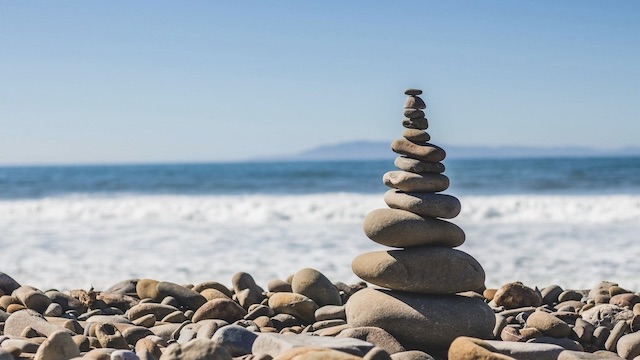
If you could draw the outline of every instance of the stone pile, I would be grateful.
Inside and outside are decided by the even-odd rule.
[[[389,208],[374,210],[365,217],[363,229],[368,238],[380,244],[398,249],[372,252],[359,255],[351,262],[354,273],[362,279],[385,289],[367,288],[353,295],[346,306],[347,322],[352,326],[375,326],[387,330],[406,347],[426,351],[447,349],[457,336],[490,338],[496,320],[492,309],[481,299],[458,294],[470,291],[482,292],[485,278],[484,270],[472,256],[455,248],[465,242],[465,234],[458,226],[445,220],[456,217],[462,208],[459,200],[453,196],[440,193],[449,187],[449,179],[443,174],[445,167],[441,162],[447,155],[442,148],[429,143],[428,124],[424,111],[426,104],[420,97],[422,90],[410,89],[404,92],[409,96],[404,105],[403,138],[394,141],[390,148],[399,155],[394,164],[400,170],[384,173],[383,182],[392,189],[385,194],[384,199]]]

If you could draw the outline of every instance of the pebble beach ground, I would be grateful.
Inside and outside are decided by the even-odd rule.
[[[364,283],[347,284],[330,280],[318,271],[305,267],[286,279],[275,279],[261,286],[247,273],[236,273],[229,282],[214,281],[185,285],[153,279],[125,279],[108,288],[64,291],[38,289],[21,284],[5,273],[0,273],[0,317],[2,324],[0,339],[0,359],[227,359],[561,359],[636,359],[640,354],[640,295],[611,282],[598,282],[590,289],[566,289],[556,284],[539,289],[518,283],[506,284],[497,289],[487,289],[463,293],[461,297],[474,298],[489,305],[495,315],[492,335],[485,340],[459,336],[448,349],[414,349],[406,346],[381,327],[354,327],[347,321],[350,312],[387,311],[392,314],[395,309],[382,305],[369,309],[355,309],[349,299],[356,294],[379,291]],[[407,332],[420,333],[410,322],[402,325]],[[447,332],[451,324],[440,323],[438,331]],[[413,315],[418,321],[421,314],[417,312]]]

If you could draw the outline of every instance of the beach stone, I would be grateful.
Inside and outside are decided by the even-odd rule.
[[[419,118],[423,118],[426,116],[425,115],[424,111],[417,109],[406,108],[403,110],[403,114],[406,118],[413,119]]]
[[[177,284],[169,282],[159,282],[156,287],[159,297],[163,298],[167,296],[170,296],[174,298],[183,306],[189,309],[196,310],[207,301],[199,292],[193,290]]]
[[[467,336],[485,338],[491,337],[495,322],[495,317],[491,308],[479,299],[453,295],[426,295],[393,291],[382,289],[365,288],[352,295],[346,305],[347,323],[353,327],[375,326],[384,329],[394,337],[406,348],[421,350],[428,352],[433,349],[446,349],[457,336]]]
[[[47,308],[44,312],[43,315],[47,317],[57,317],[61,316],[64,312],[59,304],[55,303],[52,302]]]
[[[611,304],[601,304],[582,312],[581,315],[582,319],[596,326],[605,326],[611,330],[618,322],[633,319],[633,311],[619,307],[619,306]]]
[[[131,345],[135,345],[139,340],[146,337],[150,335],[154,335],[154,333],[148,328],[140,326],[132,326],[123,330],[121,333],[127,343]]]
[[[410,129],[420,130],[424,130],[428,129],[428,120],[423,116],[424,117],[408,118],[403,119],[402,124],[405,128]]]
[[[159,360],[182,360],[186,359],[193,360],[209,360],[213,359],[220,360],[232,360],[232,356],[222,348],[218,346],[211,340],[195,339],[185,344],[181,344],[175,343],[166,348]]]
[[[20,304],[21,306],[20,300],[12,296],[8,295],[3,295],[1,296],[0,297],[0,307],[8,312],[8,307],[13,304]]]
[[[386,192],[384,196],[384,200],[389,207],[395,209],[405,210],[424,217],[454,218],[460,213],[461,207],[460,201],[453,196],[444,194],[426,193],[408,193],[393,189]]]
[[[248,330],[241,326],[235,325],[228,325],[221,328],[213,334],[211,341],[216,345],[224,349],[233,357],[243,356],[251,353],[253,344],[258,335],[253,332]]]
[[[47,308],[52,302],[52,300],[39,290],[29,286],[21,286],[13,291],[12,296],[20,300],[23,305],[28,308],[36,311],[41,314],[45,312]]]
[[[404,108],[421,109],[425,109],[426,107],[426,103],[418,96],[408,96],[404,104]]]
[[[159,301],[161,299],[157,291],[157,285],[159,281],[151,279],[139,279],[136,285],[136,290],[137,296],[141,299],[149,298],[154,301]]]
[[[173,306],[155,303],[141,303],[134,306],[129,309],[128,314],[129,320],[133,321],[141,317],[149,314],[153,314],[156,319],[161,319],[170,314],[176,311],[180,311],[175,307]]]
[[[254,356],[259,357],[270,356],[274,358],[291,349],[301,347],[327,348],[353,354],[351,355],[362,356],[375,346],[372,344],[358,339],[348,338],[336,338],[315,336],[299,335],[290,335],[269,333],[267,334],[260,334],[253,343],[252,352]]]
[[[404,171],[389,171],[383,175],[383,182],[386,186],[398,189],[407,192],[440,192],[446,190],[449,186],[449,178],[442,174],[432,173],[417,174],[415,173]]]
[[[541,332],[545,335],[557,338],[567,337],[571,333],[571,329],[567,323],[548,313],[541,311],[535,311],[529,315],[526,321],[526,325],[529,327],[533,327]]]
[[[416,129],[408,128],[403,131],[402,136],[406,139],[410,141],[420,143],[429,141],[431,137],[430,136],[427,132]]]
[[[567,290],[562,292],[562,293],[558,295],[558,302],[564,302],[573,300],[575,301],[579,301],[583,298],[582,294],[576,291],[572,290]]]
[[[552,304],[559,302],[558,297],[564,291],[560,286],[556,285],[549,285],[541,290],[542,302],[542,304],[554,305]]]
[[[616,348],[617,353],[621,358],[626,359],[632,359],[640,355],[640,332],[635,332],[633,333],[627,334],[620,337],[617,343]]]
[[[234,292],[239,303],[244,309],[248,309],[251,304],[259,304],[264,298],[262,289],[256,284],[254,279],[249,273],[239,272],[233,275],[232,282]]]
[[[3,341],[1,345],[3,349],[10,350],[8,351],[14,352],[17,348],[19,353],[30,353],[35,354],[41,343],[39,342],[31,341],[34,339],[18,338],[10,338]]]
[[[58,331],[51,334],[47,338],[39,347],[34,357],[34,360],[67,360],[81,355],[80,354],[79,348],[73,340],[71,335],[67,332]]]
[[[329,279],[317,270],[310,268],[304,268],[295,273],[292,279],[291,285],[293,292],[304,295],[311,299],[320,307],[327,305],[342,305],[342,303],[338,289],[333,285]]]
[[[411,96],[415,96],[420,95],[423,93],[422,90],[413,88],[410,88],[405,90],[404,94]]]
[[[511,309],[529,306],[536,307],[542,305],[542,297],[534,290],[525,286],[519,282],[515,282],[506,284],[499,288],[494,296],[493,301],[497,306],[502,306],[507,309]]]
[[[45,295],[50,298],[53,303],[59,304],[62,308],[63,312],[66,312],[70,310],[74,310],[80,312],[78,313],[83,313],[87,311],[87,309],[85,305],[77,299],[69,295],[56,290],[45,291]]]
[[[153,356],[156,360],[160,358],[162,354],[161,348],[149,338],[143,338],[138,341],[135,345],[135,351],[137,356],[142,360],[146,359],[147,360],[151,360],[150,356]]]
[[[172,335],[181,328],[184,324],[172,323],[157,323],[159,324],[149,328],[154,334],[156,336],[167,342],[175,340]]]
[[[406,291],[427,294],[449,294],[478,289],[484,285],[485,275],[484,271],[478,262],[472,257],[466,253],[458,250],[442,247],[420,247],[407,250],[394,250],[370,252],[359,255],[352,261],[352,270],[359,277],[367,282],[394,290]]]
[[[388,354],[392,354],[405,351],[405,348],[390,334],[382,328],[369,326],[370,327],[359,327],[346,329],[340,332],[335,338],[353,338],[365,341],[385,350]]]
[[[154,326],[157,320],[157,319],[154,314],[148,314],[138,318],[133,321],[132,320],[132,324],[139,326],[142,326],[148,328]]]
[[[480,339],[462,336],[454,340],[448,350],[448,359],[467,359],[490,360],[513,360],[513,358],[500,354],[496,353],[494,348],[485,341]]]
[[[575,319],[573,330],[579,342],[584,344],[591,343],[593,338],[593,334],[596,327],[581,318]]]
[[[185,314],[182,311],[178,310],[166,315],[163,319],[162,317],[161,322],[177,323],[181,323],[188,319],[186,318]]]
[[[110,355],[110,360],[140,360],[136,354],[132,351],[128,350],[114,350]]]
[[[191,289],[197,292],[201,292],[206,289],[214,289],[221,292],[227,296],[227,297],[231,298],[233,294],[232,294],[231,290],[224,285],[216,281],[207,281],[196,285]]]
[[[19,358],[21,351],[18,349],[4,349],[0,348],[0,360],[14,360]]]
[[[629,325],[624,321],[618,321],[613,328],[610,333],[605,343],[605,349],[613,352],[617,352],[617,344],[619,340],[629,329]]]
[[[208,301],[197,310],[193,316],[192,321],[195,323],[205,319],[219,319],[224,320],[230,323],[241,319],[248,314],[246,310],[230,299],[215,299]]]
[[[399,156],[395,159],[394,164],[398,169],[415,173],[441,173],[445,171],[445,166],[440,162],[426,162],[404,156]]]
[[[55,332],[60,331],[68,332],[72,335],[76,335],[73,332],[61,326],[48,322],[44,317],[34,310],[26,309],[12,313],[5,322],[3,333],[6,335],[21,337],[25,329],[29,328],[44,336],[48,336]]]
[[[274,293],[269,299],[268,303],[270,308],[271,308],[277,313],[289,314],[310,323],[315,321],[315,312],[319,307],[313,300],[301,294],[295,293]]]
[[[113,324],[117,323],[126,324],[133,324],[130,320],[123,316],[115,315],[96,315],[89,317],[85,322],[89,324],[94,323],[109,323]]]
[[[561,347],[566,350],[580,351],[584,351],[583,347],[577,342],[571,339],[567,338],[558,338],[546,336],[541,337],[537,337],[527,340],[527,343],[543,344],[547,344],[556,345]]]
[[[248,314],[243,318],[249,320],[253,320],[259,317],[264,316],[271,316],[275,315],[275,312],[269,307],[265,305],[261,305],[255,304],[249,308]]]
[[[542,360],[551,359],[555,360],[561,352],[565,350],[562,346],[551,344],[513,342],[507,342],[491,340],[485,341],[494,348],[496,352],[520,360]]]
[[[559,355],[557,359],[560,360],[595,360],[599,359],[604,360],[610,359],[611,360],[618,359],[622,359],[614,353],[600,350],[593,353],[589,353],[580,351],[564,350]]]
[[[610,334],[610,329],[604,326],[599,326],[597,327],[596,327],[593,333],[593,344],[598,348],[603,349],[605,346],[606,341]]]
[[[117,328],[113,324],[107,323],[98,323],[95,327],[95,332],[99,342],[103,348],[128,349],[128,343]]]
[[[636,304],[640,303],[640,296],[632,293],[623,293],[617,294],[612,296],[609,301],[610,304],[616,305],[620,307],[624,307],[633,308]]]
[[[390,356],[392,360],[435,360],[432,356],[424,352],[417,350],[410,350],[408,351],[400,352],[393,354]]]
[[[378,209],[370,212],[366,215],[363,224],[363,229],[366,236],[372,240],[380,244],[392,247],[437,246],[450,247],[456,247],[462,245],[465,240],[465,234],[463,230],[455,224],[438,219],[429,217],[425,218],[408,211],[396,209]]]
[[[344,305],[326,305],[321,307],[315,311],[314,316],[316,321],[331,320],[338,319],[345,320],[346,318],[345,308]]]
[[[285,351],[273,359],[275,360],[346,360],[350,360],[363,359],[360,357],[344,352],[327,348],[311,347],[298,347]]]
[[[439,162],[445,159],[446,153],[443,149],[435,145],[427,143],[419,144],[412,142],[404,138],[402,138],[392,141],[391,148],[396,153],[412,158],[428,162]]]
[[[106,293],[113,293],[131,295],[137,295],[137,284],[139,280],[138,278],[128,279],[122,280],[114,284],[108,288],[103,291]]]
[[[4,272],[0,272],[0,290],[5,294],[10,294],[21,286],[21,285],[10,276]]]
[[[272,279],[272,280],[268,282],[267,287],[268,291],[271,292],[292,292],[291,284],[284,281],[280,279]]]
[[[226,295],[222,292],[216,289],[210,288],[201,291],[200,293],[206,300],[207,301],[215,299],[225,298],[230,299],[230,297]]]

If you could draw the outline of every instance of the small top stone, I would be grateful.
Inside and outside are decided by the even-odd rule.
[[[418,95],[422,94],[422,90],[418,89],[408,88],[410,89],[405,90],[404,94],[405,93],[407,95]]]

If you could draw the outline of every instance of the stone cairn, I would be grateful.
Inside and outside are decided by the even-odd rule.
[[[442,148],[429,143],[428,122],[423,111],[427,106],[419,96],[423,91],[409,88],[405,93],[408,97],[404,104],[403,137],[391,143],[391,149],[400,155],[393,164],[400,170],[387,172],[383,177],[383,182],[392,189],[385,194],[384,199],[389,208],[373,210],[365,217],[363,228],[367,237],[380,244],[398,249],[371,252],[357,256],[352,263],[353,272],[362,279],[381,288],[368,288],[355,293],[346,304],[347,321],[352,326],[375,326],[383,328],[396,337],[405,347],[426,351],[446,350],[453,340],[459,336],[490,338],[495,324],[494,311],[481,299],[462,292],[482,291],[485,279],[484,269],[471,255],[453,248],[462,245],[466,238],[463,230],[454,224],[444,220],[456,217],[462,208],[459,200],[453,196],[439,193],[449,188],[449,180],[443,173],[445,168],[441,161],[447,156]]]

